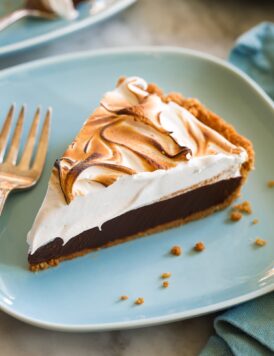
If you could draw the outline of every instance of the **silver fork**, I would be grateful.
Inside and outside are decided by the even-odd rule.
[[[20,142],[25,114],[25,107],[23,106],[20,111],[9,149],[5,156],[12,121],[14,114],[15,107],[12,105],[9,110],[2,128],[0,135],[0,217],[3,210],[7,198],[11,191],[19,189],[26,189],[35,185],[40,178],[44,165],[46,157],[48,145],[51,116],[51,108],[48,109],[45,117],[37,148],[37,151],[32,164],[31,163],[36,137],[37,130],[40,118],[40,107],[36,110],[32,124],[28,134],[27,140],[23,150],[20,162],[17,162]]]
[[[20,20],[26,17],[32,17],[41,18],[47,20],[53,20],[57,18],[57,16],[53,13],[46,11],[38,9],[33,9],[23,8],[15,11],[5,16],[0,18],[0,31],[1,31]]]

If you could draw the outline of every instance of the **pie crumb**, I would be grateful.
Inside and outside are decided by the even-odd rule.
[[[172,247],[170,251],[172,255],[176,256],[180,256],[182,252],[182,250],[180,246],[175,245],[175,246]]]
[[[252,220],[252,224],[254,225],[259,223],[259,220],[255,218],[255,219]]]
[[[266,245],[267,241],[263,239],[259,238],[256,238],[255,243],[256,245],[261,247],[262,246]]]
[[[235,222],[236,221],[237,221],[241,220],[242,216],[242,213],[238,211],[232,211],[230,216],[230,220]]]
[[[274,180],[270,180],[270,182],[269,180],[267,184],[269,188],[273,188],[274,186]]]
[[[136,299],[135,302],[136,305],[140,305],[144,303],[144,298],[140,297]]]
[[[162,273],[161,277],[163,278],[161,279],[165,279],[170,278],[171,274],[171,272],[164,272],[166,273]]]
[[[236,205],[232,209],[243,213],[250,214],[252,213],[252,210],[250,202],[246,201],[243,202],[243,203]]]
[[[128,296],[124,295],[123,294],[120,298],[120,300],[124,300],[122,301],[128,300]]]
[[[198,242],[197,244],[196,242],[194,249],[198,252],[200,252],[204,250],[205,248],[205,246],[203,242]]]
[[[168,281],[164,281],[162,285],[164,288],[168,288],[169,284],[169,282]]]

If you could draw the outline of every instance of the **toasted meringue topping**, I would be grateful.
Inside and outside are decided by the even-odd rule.
[[[183,107],[171,101],[167,103],[156,93],[149,93],[147,84],[143,79],[136,77],[131,77],[119,81],[117,87],[103,97],[100,107],[91,115],[75,139],[58,162],[60,184],[66,200],[69,204],[77,196],[82,195],[86,192],[104,188],[112,184],[122,176],[132,175],[142,172],[152,172],[159,169],[166,170],[173,168],[195,157],[214,155],[221,153],[238,153],[239,149],[214,130],[205,125]],[[79,179],[82,187],[89,185],[89,189],[79,189]]]

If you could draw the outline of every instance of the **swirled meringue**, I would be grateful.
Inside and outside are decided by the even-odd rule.
[[[61,186],[68,204],[77,196],[84,194],[81,187],[84,179],[85,185],[90,184],[93,189],[100,184],[106,187],[114,183],[119,177],[145,172],[152,172],[160,169],[168,170],[194,158],[223,152],[230,154],[239,150],[216,131],[205,125],[184,108],[173,102],[166,103],[155,93],[151,94],[147,91],[148,85],[143,79],[136,77],[131,77],[120,81],[115,90],[107,93],[103,98],[100,106],[87,121],[73,142],[68,148],[58,163]],[[90,173],[87,177],[86,169]]]

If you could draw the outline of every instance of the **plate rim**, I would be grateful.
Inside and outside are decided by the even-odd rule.
[[[166,46],[143,45],[139,46],[120,47],[122,46],[104,48],[87,50],[55,55],[49,57],[37,59],[29,61],[9,67],[1,69],[0,74],[0,79],[6,75],[30,69],[38,68],[47,65],[53,65],[62,62],[67,62],[73,60],[85,58],[90,58],[100,56],[120,55],[134,53],[142,53],[147,55],[152,54],[159,54],[166,53],[186,55],[204,59],[218,65],[235,74],[250,85],[255,92],[264,99],[267,105],[274,111],[274,102],[262,88],[250,77],[244,72],[231,63],[214,55],[197,50],[183,47],[173,46]],[[131,1],[138,1],[136,0],[128,0]]]
[[[47,322],[37,319],[25,316],[24,314],[14,312],[9,307],[3,307],[0,303],[0,310],[13,317],[28,324],[45,329],[63,332],[96,332],[120,330],[133,329],[162,325],[187,319],[205,315],[214,312],[220,311],[254,299],[274,291],[274,283],[255,291],[251,292],[239,297],[234,298],[207,306],[191,309],[187,311],[169,314],[165,316],[153,317],[145,319],[141,319],[130,321],[124,321],[108,323],[86,324],[87,325],[77,324],[71,324],[73,325],[51,322]]]
[[[119,2],[115,3],[107,9],[95,15],[92,15],[77,22],[72,23],[68,26],[62,27],[58,29],[53,30],[47,33],[31,38],[20,41],[0,47],[0,56],[10,55],[10,54],[27,49],[40,45],[45,44],[51,41],[78,31],[87,27],[93,25],[109,18],[122,11],[136,2],[138,0],[120,0]]]
[[[21,313],[16,312],[11,308],[5,305],[0,301],[0,310],[15,318],[25,322],[29,324],[47,329],[59,331],[78,332],[120,330],[158,325],[177,321],[199,316],[231,307],[258,297],[268,293],[274,291],[274,282],[270,284],[248,293],[213,304],[180,312],[143,319],[107,323],[75,324],[69,324],[49,322],[29,317]],[[64,62],[71,61],[81,58],[93,58],[99,56],[123,55],[137,53],[146,55],[167,53],[172,54],[186,55],[206,60],[220,66],[236,75],[246,82],[274,113],[274,103],[271,99],[256,82],[236,67],[229,63],[212,55],[195,50],[177,47],[167,46],[139,46],[135,47],[120,47],[86,51],[54,56],[29,62],[5,69],[0,72],[0,81],[7,76],[26,71],[29,69],[35,69]]]

